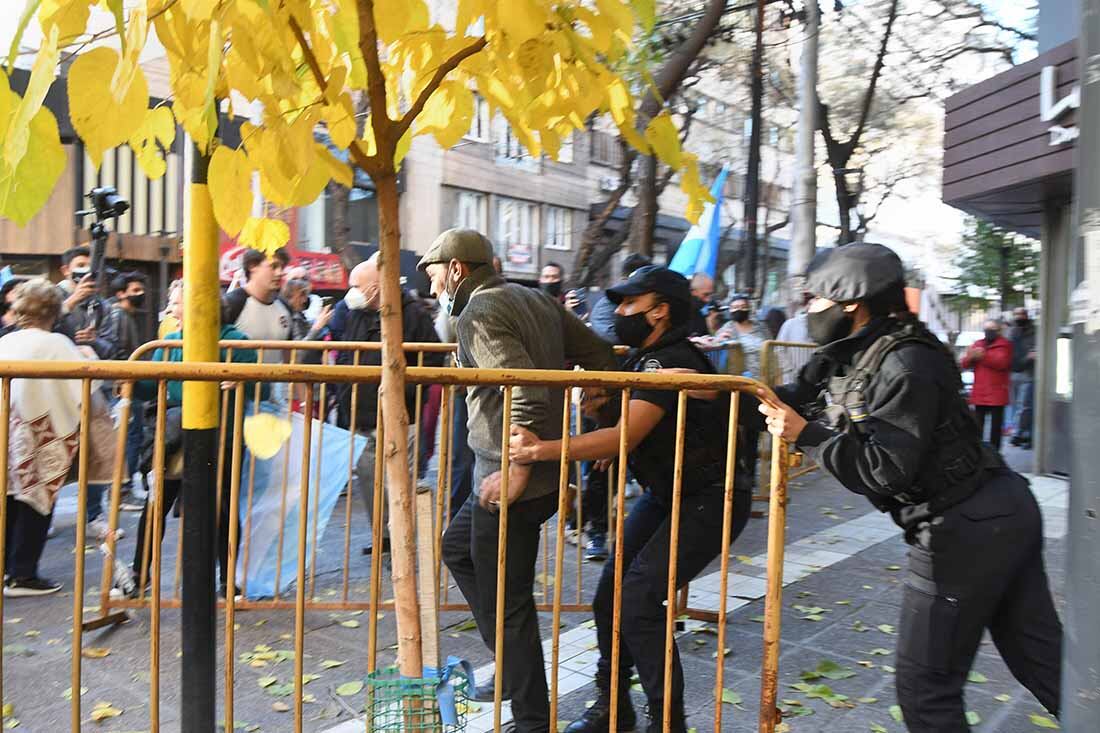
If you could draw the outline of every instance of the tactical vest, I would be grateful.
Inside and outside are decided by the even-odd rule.
[[[894,498],[906,504],[930,503],[939,510],[967,498],[980,485],[984,470],[996,461],[982,446],[977,425],[962,395],[962,378],[952,353],[915,317],[901,319],[901,327],[877,339],[857,358],[856,362],[846,375],[830,377],[827,387],[830,406],[825,410],[837,427],[862,432],[868,429],[869,412],[864,395],[865,388],[875,379],[884,360],[889,353],[903,344],[917,343],[943,353],[953,375],[950,387],[939,395],[938,421],[928,454],[922,459],[920,472],[913,486],[906,491],[893,494]]]

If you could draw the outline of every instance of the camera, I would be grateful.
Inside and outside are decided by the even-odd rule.
[[[122,216],[130,207],[129,202],[118,194],[117,189],[109,186],[93,188],[88,196],[92,203],[97,218],[104,219]]]

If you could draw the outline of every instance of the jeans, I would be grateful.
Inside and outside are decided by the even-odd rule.
[[[549,702],[539,625],[533,593],[541,525],[557,511],[558,496],[554,494],[514,503],[509,506],[509,528],[507,537],[504,630],[504,657],[497,660],[497,669],[501,670],[504,695],[510,698],[517,733],[549,733]],[[455,516],[443,537],[443,558],[470,607],[484,643],[491,650],[495,649],[496,592],[499,515],[481,507],[475,494],[471,494]],[[483,468],[479,461],[474,477],[479,480],[496,469]]]
[[[474,455],[468,444],[468,410],[464,394],[456,389],[452,422],[451,489],[451,502],[449,519],[453,520],[472,492],[474,461]]]
[[[124,478],[124,482],[129,482],[140,469],[141,453],[144,438],[145,408],[145,402],[134,399],[131,404],[130,417],[127,434],[126,449],[127,474]]]
[[[984,436],[985,432],[986,416],[990,416],[990,435],[988,442],[996,451],[1000,451],[1003,434],[1004,406],[995,406],[973,405],[973,411],[979,427],[979,435]]]
[[[97,519],[103,514],[104,508],[104,497],[110,489],[112,485],[105,483],[88,483],[87,488],[86,517],[86,522],[91,522]]]
[[[353,479],[356,490],[364,500],[368,520],[373,532],[375,468],[376,458],[377,429],[373,429],[366,436],[366,444],[357,461]],[[408,426],[407,445],[407,459],[411,464],[417,432],[417,427],[414,423]],[[382,538],[388,537],[388,531],[387,522],[382,522]]]
[[[647,491],[634,505],[624,522],[621,604],[619,690],[630,684],[632,669],[636,669],[652,711],[663,710],[665,632],[671,514],[671,501]],[[719,555],[721,548],[725,495],[721,486],[710,486],[683,497],[678,540],[677,587],[683,587],[701,572]],[[615,564],[613,555],[604,566],[593,602],[600,658],[597,665],[597,686],[609,690],[611,677]],[[734,491],[731,542],[737,538],[747,523],[751,508],[751,492]],[[672,674],[672,705],[682,705],[684,688],[683,673],[677,648],[673,645]]]
[[[1015,417],[1015,427],[1014,436],[1023,440],[1032,441],[1034,382],[1028,379],[1014,384],[1013,402]]]
[[[10,495],[6,497],[4,574],[14,578],[37,578],[38,564],[45,546],[52,516],[52,511],[46,515],[39,514],[34,508]]]
[[[968,733],[963,696],[964,685],[985,630],[989,630],[993,641],[1013,675],[1048,710],[1057,716],[1060,696],[1062,627],[1055,610],[1043,564],[1041,513],[1025,479],[1007,469],[1000,469],[971,497],[919,526],[912,537],[899,626],[896,672],[897,696],[908,730],[917,733]]]

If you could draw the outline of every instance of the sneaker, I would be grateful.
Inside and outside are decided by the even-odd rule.
[[[582,537],[582,533],[578,530],[574,528],[572,529],[567,528],[564,534],[566,541],[570,544],[575,546],[581,543]]]
[[[10,578],[4,583],[3,596],[8,597],[28,597],[46,595],[58,592],[62,588],[61,584],[44,578],[34,577],[32,578]]]
[[[120,511],[129,512],[141,512],[144,508],[144,499],[137,497],[133,491],[125,491],[120,498]]]
[[[106,540],[110,534],[110,530],[108,522],[101,517],[93,520],[87,524],[87,532],[90,538],[101,542]],[[125,531],[121,528],[115,529],[115,540],[125,538]]]
[[[586,561],[599,562],[607,560],[608,554],[605,535],[601,533],[590,533],[590,538],[587,544],[584,557]]]

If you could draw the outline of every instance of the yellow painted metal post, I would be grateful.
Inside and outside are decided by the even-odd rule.
[[[217,382],[184,382],[182,419],[184,459],[183,484],[180,501],[185,516],[181,624],[182,655],[181,674],[181,729],[183,733],[207,733],[215,728],[216,674],[215,497],[219,398],[219,387]],[[218,271],[218,234],[207,179],[209,156],[196,148],[191,172],[190,211],[184,246],[184,284],[183,357],[185,362],[218,362],[218,339],[220,331],[220,297]],[[233,593],[235,578],[222,579]]]

